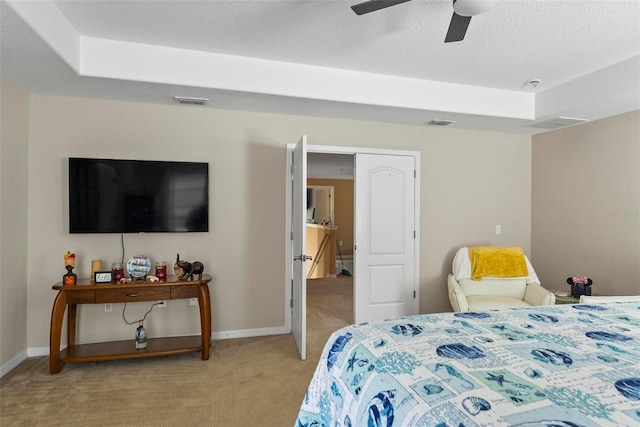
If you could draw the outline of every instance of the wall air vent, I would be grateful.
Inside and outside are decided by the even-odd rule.
[[[558,117],[530,125],[528,126],[534,128],[547,129],[551,130],[583,123],[590,121],[586,119],[577,118],[565,117]]]
[[[195,105],[206,105],[210,98],[185,97],[183,96],[174,96],[175,101],[180,104]]]
[[[431,126],[447,126],[453,123],[455,123],[454,121],[437,119],[434,119],[424,124]]]

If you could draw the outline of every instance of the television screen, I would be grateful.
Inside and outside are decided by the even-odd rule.
[[[69,158],[69,233],[129,233],[152,232],[208,232],[208,163],[186,162],[126,160],[79,158]]]

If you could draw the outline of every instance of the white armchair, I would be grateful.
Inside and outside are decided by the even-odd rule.
[[[471,280],[471,265],[469,260],[467,247],[460,249],[454,258],[453,267],[453,273],[448,275],[448,293],[450,302],[454,311],[478,311],[496,309],[548,305],[555,305],[555,295],[541,286],[533,268],[525,255],[529,275],[525,277],[507,278],[490,278],[486,277],[481,280]]]

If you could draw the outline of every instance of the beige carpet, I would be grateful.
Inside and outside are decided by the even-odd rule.
[[[199,353],[159,358],[103,362],[66,364],[60,374],[50,375],[48,371],[48,357],[29,358],[0,380],[0,426],[180,426],[292,426],[324,344],[332,331],[352,322],[352,278],[340,276],[331,280],[312,280],[308,282],[308,335],[307,360],[301,362],[293,337],[289,335],[214,341],[210,361],[201,361]]]

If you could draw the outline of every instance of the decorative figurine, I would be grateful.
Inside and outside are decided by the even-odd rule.
[[[174,265],[174,272],[179,279],[184,280],[192,280],[194,274],[198,275],[198,280],[202,279],[202,275],[204,270],[204,266],[202,262],[196,261],[192,263],[180,259],[179,252],[177,255],[176,262]]]
[[[64,255],[65,265],[67,272],[63,277],[63,285],[77,285],[77,275],[73,273],[73,269],[75,266],[75,254],[69,251]]]
[[[593,282],[590,278],[584,277],[569,277],[566,282],[571,285],[571,293],[572,297],[576,298],[580,298],[580,296],[585,295],[590,296],[592,293],[591,286]]]

